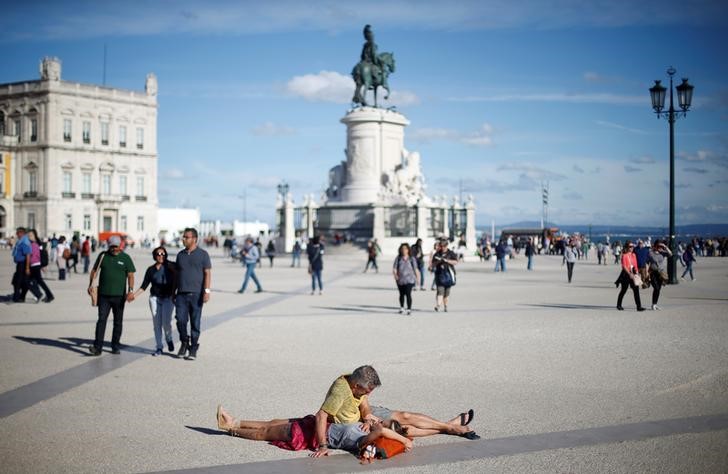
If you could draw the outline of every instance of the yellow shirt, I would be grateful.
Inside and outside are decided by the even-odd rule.
[[[330,388],[322,405],[321,409],[332,417],[335,423],[357,423],[360,419],[359,405],[367,398],[365,394],[360,399],[355,398],[349,385],[346,379],[346,375],[342,375],[334,381]]]

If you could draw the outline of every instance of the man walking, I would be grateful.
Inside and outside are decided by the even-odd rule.
[[[263,291],[260,283],[255,273],[256,264],[259,261],[260,255],[258,247],[254,243],[252,237],[246,238],[242,253],[242,262],[246,269],[244,280],[241,289],[237,292],[243,294],[247,287],[248,281],[252,278],[257,288],[255,293],[259,293]]]
[[[34,294],[36,304],[40,299],[40,293],[35,284],[31,286],[30,271],[30,264],[32,249],[30,240],[24,227],[17,227],[16,234],[17,239],[12,251],[13,260],[16,268],[12,280],[14,292],[13,293],[13,302],[20,302],[24,300],[24,295],[29,288]]]
[[[90,237],[87,235],[81,247],[81,254],[83,261],[84,269],[84,273],[88,273],[90,264],[91,246]]]
[[[89,348],[90,354],[94,356],[101,355],[106,326],[109,314],[113,310],[113,327],[111,347],[112,354],[120,354],[120,339],[122,334],[123,314],[125,303],[129,294],[133,293],[135,267],[130,256],[120,250],[121,239],[117,236],[111,236],[108,240],[109,249],[99,255],[90,273],[88,291],[91,295],[96,273],[99,272],[98,302],[98,319],[96,325],[94,345]]]
[[[209,255],[206,251],[198,247],[198,231],[193,228],[186,228],[183,233],[183,241],[184,249],[178,253],[176,259],[178,277],[177,291],[175,302],[177,327],[180,336],[181,346],[177,356],[190,360],[195,360],[199,347],[199,338],[201,330],[201,314],[203,304],[209,301],[211,280],[211,263]],[[190,326],[190,330],[188,334],[188,321]]]
[[[500,240],[495,249],[496,255],[496,265],[494,271],[497,272],[501,271],[504,272],[506,271],[506,265],[505,260],[508,250],[506,243],[502,240]]]

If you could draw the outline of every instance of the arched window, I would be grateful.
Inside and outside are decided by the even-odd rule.
[[[3,111],[0,111],[0,136],[1,138],[4,134],[5,136],[5,115]]]

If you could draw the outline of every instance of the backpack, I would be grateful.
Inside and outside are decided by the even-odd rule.
[[[71,258],[71,251],[67,246],[62,253],[62,259],[63,257],[66,261],[67,260]]]
[[[40,250],[40,260],[41,268],[44,268],[48,266],[49,262],[49,255],[46,247],[42,246]]]

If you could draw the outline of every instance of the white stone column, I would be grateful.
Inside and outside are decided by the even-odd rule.
[[[428,236],[428,232],[427,219],[430,209],[426,206],[421,203],[423,202],[418,202],[416,207],[417,211],[417,230],[416,228],[417,237],[422,238],[424,241]]]
[[[372,237],[376,239],[381,243],[385,238],[384,213],[384,208],[381,203],[377,203],[373,208],[374,217],[373,222],[373,228]]]
[[[315,210],[319,207],[315,203],[313,197],[313,193],[309,197],[306,208],[306,224],[307,234],[311,237],[313,237],[315,229],[314,227],[315,221],[314,216]]]
[[[283,220],[284,220],[282,228],[284,233],[283,237],[284,243],[284,252],[292,252],[295,239],[294,212],[294,207],[291,195],[289,192],[285,198],[283,204]]]
[[[475,220],[475,205],[472,194],[468,198],[466,205],[466,217],[467,221],[465,233],[466,239],[466,244],[468,248],[471,252],[475,250],[477,245],[476,242],[477,241]]]
[[[375,202],[381,187],[382,174],[393,170],[395,166],[401,163],[404,138],[404,127],[410,123],[402,114],[389,110],[367,107],[361,107],[350,111],[341,120],[347,127],[347,169],[346,184],[341,191],[342,201],[349,203],[371,204]]]

